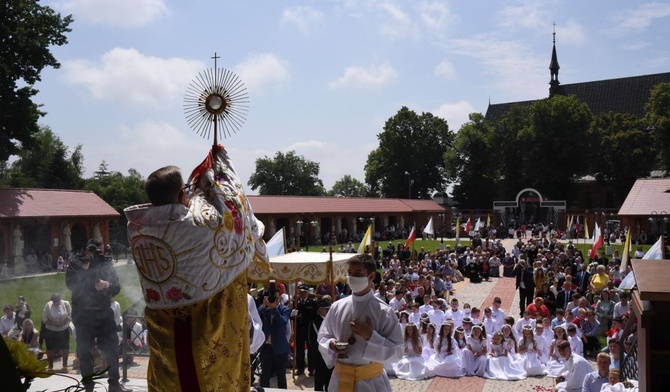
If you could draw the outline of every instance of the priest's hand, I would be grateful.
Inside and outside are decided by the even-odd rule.
[[[354,319],[350,322],[351,329],[353,333],[358,335],[368,340],[371,338],[373,330],[372,324],[370,319],[367,317],[364,323],[358,320]]]

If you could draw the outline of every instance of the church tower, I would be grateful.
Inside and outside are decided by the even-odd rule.
[[[556,37],[555,29],[554,25],[553,40],[553,47],[551,61],[549,68],[551,73],[551,78],[550,82],[549,97],[551,97],[559,93],[559,87],[560,83],[558,77],[560,67],[557,58],[555,42],[555,35]]]

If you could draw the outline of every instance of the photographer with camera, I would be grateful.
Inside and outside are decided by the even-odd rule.
[[[262,370],[261,374],[260,383],[260,387],[269,387],[269,381],[274,372],[277,377],[277,387],[281,389],[287,389],[286,371],[288,362],[288,356],[290,348],[287,336],[287,325],[291,314],[291,310],[280,303],[280,293],[274,281],[270,281],[270,285],[267,291],[267,295],[263,297],[263,303],[258,310],[260,316],[263,323],[263,332],[266,336],[266,340],[261,349],[261,366]]]
[[[102,242],[98,239],[88,240],[86,257],[78,260],[73,260],[66,273],[66,285],[72,292],[72,318],[77,334],[77,356],[79,360],[80,372],[83,378],[92,374],[94,370],[92,351],[96,346],[103,354],[106,364],[109,368],[108,372],[109,392],[127,392],[132,391],[119,383],[119,358],[116,350],[118,343],[117,326],[113,311],[110,306],[110,300],[120,292],[120,286],[118,277],[111,263],[106,260],[102,253]],[[85,384],[86,391],[93,391],[94,384]]]

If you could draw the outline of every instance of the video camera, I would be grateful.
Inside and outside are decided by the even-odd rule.
[[[267,298],[269,303],[274,303],[276,300],[275,292],[276,294],[277,290],[277,289],[275,280],[270,280],[269,283],[269,287],[267,293]]]

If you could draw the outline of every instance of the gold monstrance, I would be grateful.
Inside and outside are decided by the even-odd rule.
[[[219,134],[226,138],[240,129],[246,119],[249,107],[249,95],[240,78],[230,70],[218,68],[217,63],[218,57],[216,52],[213,57],[214,61],[214,68],[204,70],[189,84],[184,101],[184,109],[187,122],[196,133],[208,140],[213,129],[213,145],[217,146]]]

